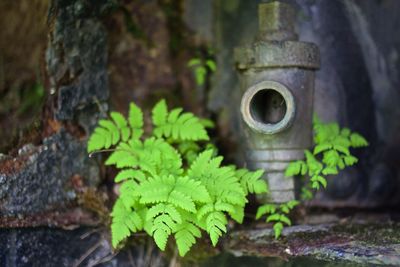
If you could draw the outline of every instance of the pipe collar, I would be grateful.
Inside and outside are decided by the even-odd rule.
[[[279,82],[271,81],[262,81],[248,88],[244,94],[241,101],[241,111],[242,117],[246,124],[253,130],[260,133],[270,135],[278,133],[288,128],[292,125],[296,110],[294,98],[292,92],[285,86]]]

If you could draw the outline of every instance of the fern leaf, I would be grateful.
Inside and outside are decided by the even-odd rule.
[[[198,155],[191,165],[188,172],[189,177],[199,177],[208,166],[209,161],[210,161],[213,154],[213,150],[206,150]]]
[[[161,177],[158,176],[154,177],[150,177],[145,181],[139,184],[137,188],[138,195],[140,196],[140,202],[144,204],[163,202],[167,201],[172,188],[169,184],[168,179],[172,179],[172,184],[174,179],[172,176],[168,177]]]
[[[135,203],[136,203],[138,199],[138,195],[137,190],[138,185],[135,181],[131,180],[130,180],[123,182],[119,190],[120,191],[120,195],[119,198],[124,204],[127,208],[133,207]]]
[[[280,221],[280,214],[276,213],[274,214],[272,214],[267,217],[266,222],[279,221]]]
[[[112,121],[108,120],[100,120],[98,124],[105,129],[108,130],[109,134],[111,134],[112,138],[111,137],[112,141],[111,144],[113,145],[117,144],[120,139],[120,134],[119,130],[115,124]]]
[[[88,141],[88,146],[87,148],[88,152],[92,152],[101,149],[105,148],[109,148],[111,145],[112,140],[112,136],[111,133],[107,130],[101,127],[97,127],[94,131],[92,135],[90,137]]]
[[[277,222],[279,223],[275,223],[273,227],[275,235],[275,239],[278,239],[280,236],[282,232],[284,226],[283,225],[281,222]]]
[[[336,167],[330,167],[329,166],[325,167],[322,171],[322,174],[325,175],[334,175],[338,174],[338,171]]]
[[[175,186],[175,190],[179,191],[187,195],[193,199],[193,201],[201,202],[203,203],[211,201],[210,195],[204,185],[202,185],[200,181],[193,180],[186,176],[182,177],[178,177]]]
[[[178,249],[179,253],[179,255],[183,257],[190,249],[196,241],[196,238],[200,238],[201,236],[201,232],[198,227],[193,224],[189,222],[186,221],[181,224],[177,226],[177,230],[175,234],[174,235]]]
[[[288,201],[286,204],[286,206],[287,206],[291,209],[292,209],[298,205],[300,204],[300,202],[296,200],[290,200],[292,201]]]
[[[164,99],[162,99],[155,105],[152,111],[152,120],[154,125],[156,126],[160,126],[165,124],[167,119],[168,113],[166,102]]]
[[[143,113],[141,109],[136,105],[133,103],[130,104],[128,120],[132,130],[132,138],[137,139],[138,139],[142,136],[143,132],[143,123],[144,125],[143,117]]]
[[[127,122],[123,115],[121,113],[117,112],[110,112],[110,117],[111,117],[118,127],[119,128],[125,127],[127,126]]]
[[[309,179],[313,182],[317,182],[321,184],[325,189],[327,185],[327,182],[325,178],[319,175],[316,175],[310,178],[312,179]]]
[[[337,166],[339,161],[340,157],[339,153],[335,150],[330,150],[325,152],[324,151],[323,159],[322,161],[328,166],[333,167]]]
[[[172,138],[180,141],[191,140],[195,141],[200,140],[209,140],[208,134],[199,119],[192,114],[188,112],[181,114],[182,110],[181,108],[173,109],[169,114],[165,100],[161,100],[161,101],[157,103],[152,112],[152,119],[155,126],[153,133],[158,137]]]
[[[217,71],[216,70],[216,65],[214,60],[207,60],[206,63],[207,67],[213,72]]]
[[[183,173],[182,164],[182,160],[179,153],[169,144],[162,139],[150,138],[144,142],[143,147],[138,152],[140,160],[140,165],[142,169],[148,172],[152,175],[166,176],[169,175],[180,175]]]
[[[288,166],[285,171],[285,176],[288,177],[289,177],[293,176],[298,175],[301,173],[302,161],[293,161],[295,162],[290,162]]]
[[[116,165],[117,168],[131,167],[135,167],[138,166],[138,161],[136,157],[130,152],[125,150],[119,150],[119,148],[117,148],[108,158],[105,162],[105,165]]]
[[[332,147],[331,143],[322,143],[317,145],[316,145],[314,149],[313,154],[316,155],[324,151],[332,148]]]
[[[231,218],[237,222],[241,224],[243,223],[244,215],[244,208],[243,206],[235,205],[234,208],[233,212],[228,212]]]
[[[359,134],[355,133],[354,133],[350,135],[351,146],[354,147],[364,147],[369,145],[367,141],[364,137]]]
[[[176,231],[177,224],[176,223],[170,215],[166,213],[163,213],[155,218],[153,221],[153,224],[151,232],[153,233],[153,237],[158,247],[164,252],[165,248],[169,235]]]
[[[124,169],[117,174],[114,180],[115,180],[116,183],[129,179],[134,179],[140,182],[145,180],[145,176],[143,172],[139,170],[129,169]]]
[[[197,218],[199,221],[202,220],[203,217],[209,213],[213,211],[214,211],[214,205],[213,203],[209,203],[204,205],[198,210],[197,214]]]
[[[171,230],[170,229],[167,225],[160,223],[157,224],[152,226],[152,235],[154,239],[157,246],[163,251],[164,251],[168,240],[169,235],[171,234]]]
[[[192,212],[196,212],[196,208],[194,203],[192,199],[187,195],[179,191],[175,190],[169,194],[168,201],[176,206],[188,211]]]
[[[265,193],[268,191],[267,184],[264,180],[260,179],[262,176],[264,172],[263,170],[259,170],[254,172],[251,172],[245,169],[241,169],[236,171],[236,175],[238,178],[246,195],[249,193],[257,193],[255,194]]]
[[[142,230],[143,226],[143,222],[141,218],[137,213],[126,208],[122,201],[118,200],[117,201],[114,206],[111,214],[112,218],[111,230],[112,236],[112,244],[114,248],[123,240],[129,236],[131,232],[136,232]]]
[[[286,215],[282,214],[280,216],[280,221],[290,226],[291,225],[291,221]]]
[[[219,201],[214,205],[216,211],[224,211],[230,213],[234,212],[235,211],[235,207],[231,204],[226,203]]]
[[[256,219],[258,219],[262,217],[263,215],[267,214],[271,214],[275,213],[276,209],[275,205],[271,204],[266,204],[259,207],[258,207],[256,215]]]
[[[178,210],[172,205],[169,204],[159,203],[149,209],[146,215],[146,221],[149,220],[150,220],[160,214],[164,214],[163,213],[167,214],[177,223],[182,223],[182,217]]]
[[[192,67],[198,65],[202,64],[201,63],[201,60],[198,58],[193,58],[188,62],[187,66],[190,67]]]
[[[358,159],[356,157],[349,155],[350,156],[345,156],[344,159],[344,161],[347,166],[351,166],[358,162]]]
[[[207,216],[206,223],[206,229],[210,236],[213,246],[216,246],[220,236],[227,231],[226,227],[227,221],[226,217],[223,213],[219,211],[216,211],[211,213]]]

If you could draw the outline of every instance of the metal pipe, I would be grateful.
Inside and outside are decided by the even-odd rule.
[[[294,30],[295,20],[295,10],[288,4],[277,1],[273,2],[260,4],[258,8],[259,14],[259,34],[251,45],[235,48],[234,55],[237,69],[240,79],[242,95],[240,108],[242,120],[242,135],[245,141],[244,150],[247,167],[254,169],[261,168],[265,170],[264,178],[268,181],[270,190],[269,199],[265,196],[261,201],[280,203],[295,199],[295,187],[293,177],[284,177],[284,172],[289,162],[303,158],[303,150],[311,147],[314,80],[314,71],[319,68],[319,51],[317,46],[311,43],[300,42]]]

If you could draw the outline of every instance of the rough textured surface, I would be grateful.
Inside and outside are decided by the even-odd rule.
[[[79,175],[85,178],[89,185],[96,185],[99,181],[99,171],[97,163],[89,158],[86,151],[84,142],[73,139],[66,131],[60,129],[60,132],[48,138],[44,139],[42,146],[32,148],[33,151],[22,152],[18,158],[10,159],[3,162],[0,166],[2,170],[0,174],[0,216],[5,216],[21,214],[31,214],[45,210],[53,209],[62,203],[66,203],[74,199],[76,195],[72,188],[72,176]],[[21,166],[19,170],[12,169],[6,170],[8,164],[14,166],[16,161],[20,161]]]
[[[11,267],[22,267],[41,266],[45,267],[58,266],[117,266],[163,266],[163,260],[157,251],[154,251],[152,246],[137,245],[135,249],[128,250],[118,253],[113,252],[102,230],[87,228],[80,228],[72,231],[41,228],[13,229],[0,231],[0,237],[2,241],[0,244],[0,266]],[[143,251],[150,251],[147,254]]]
[[[305,257],[334,262],[337,264],[359,264],[360,266],[373,265],[384,265],[395,266],[400,265],[400,239],[399,224],[388,224],[377,225],[352,224],[338,225],[331,224],[325,225],[302,225],[284,228],[281,239],[275,241],[273,231],[270,229],[233,232],[226,245],[227,249],[237,255],[251,255],[259,257],[266,257],[277,256],[286,259],[293,259],[297,257]]]
[[[55,118],[61,120],[72,120],[76,115],[78,109],[82,109],[91,105],[107,100],[108,96],[107,59],[107,42],[105,29],[98,18],[106,9],[111,7],[111,2],[106,0],[100,2],[95,4],[90,4],[85,1],[70,1],[54,0],[51,7],[49,20],[52,26],[48,48],[46,52],[47,67],[50,78],[51,87],[50,92],[57,95]]]
[[[0,159],[0,216],[13,216],[18,217],[63,208],[76,198],[73,179],[79,178],[83,186],[91,187],[98,185],[100,180],[99,168],[95,160],[89,158],[86,152],[86,137],[96,123],[102,111],[107,110],[107,106],[102,103],[108,96],[107,69],[107,53],[106,32],[100,21],[99,17],[111,7],[111,2],[103,1],[90,4],[86,1],[53,0],[51,4],[49,15],[49,42],[46,54],[49,82],[49,96],[46,105],[46,110],[42,116],[42,139],[37,146],[27,144],[21,148],[14,158],[5,156]]]

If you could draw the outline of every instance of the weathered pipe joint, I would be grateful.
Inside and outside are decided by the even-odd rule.
[[[295,12],[290,5],[278,1],[259,4],[259,33],[255,41],[251,45],[234,49],[234,53],[237,69],[239,73],[242,93],[241,103],[242,129],[242,135],[245,141],[244,148],[246,162],[249,169],[265,169],[265,178],[268,182],[270,190],[269,198],[265,198],[261,201],[280,203],[295,199],[295,187],[293,177],[284,177],[284,172],[289,162],[303,158],[303,150],[311,147],[312,135],[312,123],[314,80],[314,71],[319,68],[319,51],[317,46],[311,43],[297,41],[297,35],[294,31]]]

